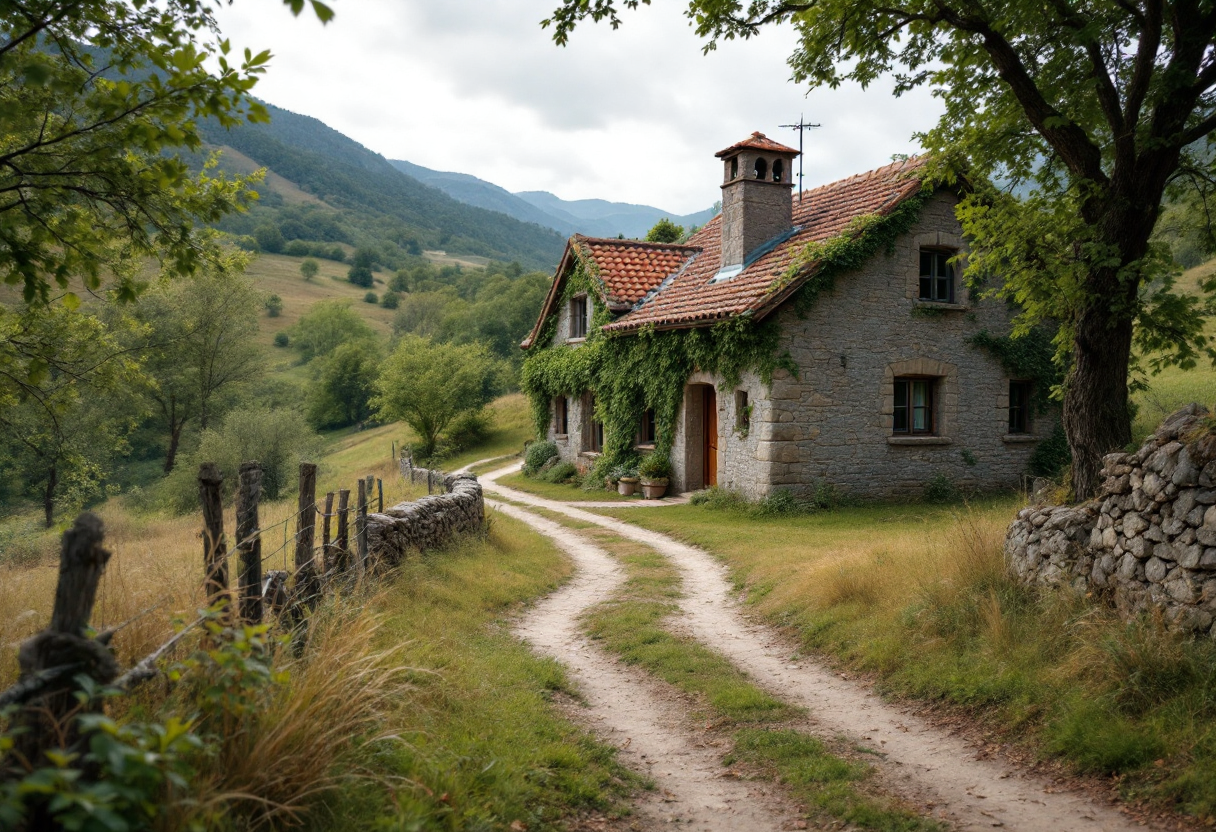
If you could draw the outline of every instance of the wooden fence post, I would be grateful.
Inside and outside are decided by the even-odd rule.
[[[427,471],[427,483],[428,495],[432,495],[432,470],[428,468]]]
[[[335,559],[339,562],[338,570],[343,571],[349,568],[349,538],[348,515],[350,490],[341,488],[338,493],[338,515]]]
[[[367,539],[367,524],[368,504],[367,483],[365,479],[359,479],[358,486],[356,524],[356,574],[362,577],[367,567],[368,550]]]
[[[247,624],[259,624],[263,616],[262,590],[261,543],[259,528],[259,506],[262,472],[261,466],[256,462],[245,462],[239,468],[239,486],[236,505],[236,543],[241,562],[239,579],[240,593],[240,612],[242,620]]]
[[[316,515],[315,494],[317,465],[305,462],[300,464],[296,546],[295,557],[297,598],[301,603],[315,604],[317,592],[314,548]]]
[[[226,594],[228,589],[227,545],[224,532],[221,487],[223,478],[216,464],[209,462],[201,464],[199,475],[200,501],[202,506],[204,525],[203,533],[206,602],[209,607],[222,599],[227,610]]]
[[[42,754],[47,750],[60,747],[71,750],[78,737],[74,725],[64,724],[66,718],[80,706],[73,695],[77,687],[72,677],[83,672],[104,685],[118,676],[119,668],[112,654],[101,642],[84,636],[84,629],[89,623],[101,577],[111,554],[102,547],[104,528],[101,520],[93,514],[83,512],[63,535],[58,580],[50,626],[21,645],[17,655],[22,681],[44,671],[55,669],[62,671],[60,678],[47,684],[44,692],[30,700],[15,721],[26,729],[15,736],[14,750],[35,766],[48,765]]]
[[[382,479],[377,478],[376,482],[377,486],[378,500],[378,513],[382,514],[384,510],[383,487]]]
[[[322,571],[328,573],[333,567],[333,553],[331,543],[331,525],[334,497],[334,492],[330,491],[326,495],[323,519],[323,541],[321,550],[322,554]]]

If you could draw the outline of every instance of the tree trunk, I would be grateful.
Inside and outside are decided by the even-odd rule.
[[[57,464],[52,464],[48,472],[48,477],[43,500],[45,523],[45,528],[51,528],[53,525],[55,496],[55,492],[57,488],[58,480]]]
[[[1072,486],[1074,499],[1081,502],[1097,494],[1103,455],[1123,449],[1131,440],[1131,423],[1127,380],[1134,322],[1125,315],[1117,315],[1110,310],[1111,298],[1100,298],[1084,311],[1078,320],[1073,351],[1073,364],[1065,386],[1062,420],[1072,454]]]
[[[176,456],[179,446],[185,422],[184,421],[179,423],[175,426],[171,424],[170,429],[170,441],[164,465],[164,474],[169,474],[175,466]]]

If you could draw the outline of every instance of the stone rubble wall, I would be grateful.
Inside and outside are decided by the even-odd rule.
[[[438,471],[431,471],[432,479],[444,492],[386,508],[383,513],[369,513],[367,529],[369,556],[391,564],[399,563],[411,553],[443,547],[462,535],[482,532],[486,526],[482,487],[474,474],[446,475]],[[413,468],[415,480],[425,480],[429,471],[421,468]]]
[[[1104,458],[1104,483],[1098,497],[1080,506],[1037,506],[1023,509],[1009,529],[1004,552],[1011,568],[1023,581],[1109,595],[1125,620],[1160,610],[1167,624],[1177,630],[1216,637],[1216,493],[1216,433],[1211,430],[1207,409],[1192,404],[1169,417],[1136,453],[1112,453]]]

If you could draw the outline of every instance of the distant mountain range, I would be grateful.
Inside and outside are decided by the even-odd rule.
[[[394,167],[421,182],[443,191],[449,196],[467,204],[507,214],[521,221],[541,224],[566,236],[576,233],[599,237],[616,237],[620,234],[630,238],[642,238],[655,223],[664,217],[686,228],[702,225],[716,214],[716,209],[712,207],[692,214],[680,215],[650,206],[612,202],[598,199],[564,200],[546,191],[528,191],[513,193],[499,186],[468,174],[432,170],[403,160],[389,160]]]

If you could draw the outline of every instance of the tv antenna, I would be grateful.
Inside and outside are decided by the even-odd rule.
[[[801,204],[803,197],[803,139],[806,130],[820,128],[820,124],[805,123],[804,116],[800,115],[799,123],[779,125],[779,127],[793,129],[797,130],[799,134],[799,160],[798,183],[798,195],[799,201]]]

